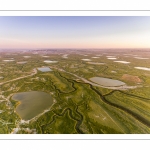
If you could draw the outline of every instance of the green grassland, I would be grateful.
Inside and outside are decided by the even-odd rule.
[[[106,54],[104,54],[98,58],[93,58],[95,54],[89,54],[85,56],[77,54],[69,54],[67,59],[62,57],[63,54],[60,55],[56,54],[47,54],[48,58],[42,57],[42,54],[23,53],[19,53],[16,55],[9,54],[11,55],[2,54],[0,60],[0,74],[3,78],[0,79],[0,133],[10,133],[14,132],[16,128],[18,129],[16,133],[21,134],[30,134],[34,133],[41,134],[122,134],[127,133],[129,134],[134,133],[141,134],[150,133],[150,72],[148,71],[140,70],[133,68],[138,66],[145,67],[150,67],[150,59],[140,60],[133,58],[132,56],[126,57],[120,54],[116,56],[119,60],[132,62],[129,64],[123,64],[115,62],[112,60],[107,59]],[[16,93],[23,92],[27,92],[29,91],[42,91],[51,94],[54,100],[52,107],[47,111],[26,122],[22,120],[15,110],[15,109],[19,103],[11,98]],[[129,86],[136,86],[136,88],[122,90],[97,87],[89,83],[86,83],[77,76],[88,79],[92,77],[104,77],[123,81]],[[143,81],[139,84],[128,80],[122,80],[123,74],[128,74],[133,76],[137,76]],[[49,72],[43,72],[39,71],[33,74],[33,69],[43,66],[49,67],[53,70]],[[81,59],[91,59],[91,62],[104,63],[99,65],[91,64]],[[15,61],[11,62],[5,62],[2,60],[11,58],[13,57]],[[44,63],[44,60],[59,61],[56,63]],[[19,64],[16,62],[21,62],[26,60],[26,64]],[[22,56],[32,56],[29,58],[25,58]],[[17,78],[22,77],[24,78],[17,79]]]

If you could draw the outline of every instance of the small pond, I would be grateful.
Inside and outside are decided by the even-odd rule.
[[[150,68],[144,67],[133,67],[137,69],[150,71]]]
[[[57,63],[58,61],[45,60],[44,62],[47,63]]]
[[[125,64],[129,64],[131,62],[123,61],[113,61],[116,62]]]
[[[37,69],[40,71],[45,72],[53,71],[48,67],[42,67]]]

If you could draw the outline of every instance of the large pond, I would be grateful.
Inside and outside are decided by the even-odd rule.
[[[18,93],[13,95],[12,98],[14,100],[20,101],[20,104],[16,107],[16,111],[23,120],[29,120],[33,118],[44,111],[45,110],[49,108],[50,108],[50,107],[53,103],[53,102],[52,98],[50,94],[44,92],[32,91],[30,92],[24,92]]]
[[[117,80],[109,79],[110,78],[97,77],[93,77],[89,79],[91,80],[91,81],[103,86],[109,87],[113,87],[125,85],[125,83],[121,81]]]

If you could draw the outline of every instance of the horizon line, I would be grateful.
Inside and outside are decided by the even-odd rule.
[[[18,49],[23,50],[40,50],[44,49],[42,50],[47,49],[63,49],[61,50],[68,49],[73,49],[71,50],[76,49],[80,49],[78,50],[83,49],[96,49],[94,50],[103,49],[150,49],[150,47],[146,48],[132,48],[128,47],[130,48],[0,48],[0,50],[20,50]]]

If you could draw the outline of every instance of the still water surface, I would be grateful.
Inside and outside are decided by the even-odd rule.
[[[45,72],[52,71],[49,67],[42,67],[37,69],[40,71]]]
[[[16,107],[16,111],[23,120],[29,120],[33,118],[44,111],[45,110],[49,108],[50,108],[50,107],[53,103],[53,101],[51,95],[47,93],[43,92],[36,91],[33,91],[29,92],[23,92],[15,94],[11,97],[13,98],[11,99],[19,101],[21,103]]]
[[[99,77],[93,77],[89,79],[91,80],[91,81],[104,86],[108,87],[112,87],[125,85],[125,83],[121,81],[107,78]]]

